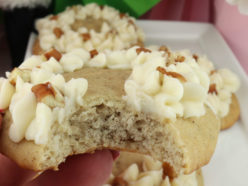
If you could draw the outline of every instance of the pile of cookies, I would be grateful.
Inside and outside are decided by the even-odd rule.
[[[99,6],[95,4],[89,4],[85,6],[74,6],[57,15],[50,15],[37,21],[36,26],[39,33],[33,47],[33,56],[26,60],[11,72],[6,73],[6,78],[0,78],[0,110],[3,117],[3,127],[0,134],[0,152],[14,160],[21,166],[37,171],[44,171],[48,169],[54,169],[70,155],[91,152],[98,149],[112,149],[121,151],[120,157],[115,163],[111,177],[106,185],[203,185],[200,168],[209,162],[214,152],[220,129],[231,127],[238,120],[240,112],[238,100],[235,94],[239,87],[239,78],[228,69],[216,69],[211,61],[207,57],[194,54],[187,50],[173,51],[165,46],[144,46],[144,33],[136,24],[135,19],[108,6]]]

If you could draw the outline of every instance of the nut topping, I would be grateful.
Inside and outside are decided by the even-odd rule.
[[[136,49],[136,53],[139,54],[142,52],[149,53],[151,53],[151,50],[147,49],[143,47],[138,48]]]
[[[48,52],[47,51],[44,55],[48,61],[51,57],[54,57],[57,61],[61,61],[60,60],[62,56],[60,52],[53,48],[53,49]]]
[[[216,70],[212,70],[210,73],[210,75],[212,75],[217,72]]]
[[[58,15],[54,15],[50,17],[50,20],[57,20],[58,19]]]
[[[216,84],[214,83],[209,86],[209,90],[208,93],[213,94],[219,95],[218,94],[216,87]]]
[[[93,50],[91,50],[90,53],[91,58],[94,58],[94,56],[98,55],[98,51],[95,49]]]
[[[119,15],[121,19],[125,17],[127,15],[124,13],[120,13]]]
[[[174,174],[173,176],[173,168],[169,165],[171,164],[169,164],[165,162],[164,162],[162,166],[163,168],[163,178],[164,180],[166,176],[170,177],[171,178],[175,176]]]
[[[169,72],[165,70],[165,68],[159,66],[158,68],[157,66],[157,71],[159,71],[159,72],[168,76],[172,76],[171,77],[179,79],[181,82],[186,82],[186,80],[181,74],[174,72]]]
[[[47,83],[41,84],[36,85],[31,88],[33,89],[31,89],[33,93],[34,93],[36,97],[38,102],[42,102],[42,99],[47,96],[51,96],[55,97],[56,92],[55,91],[52,86],[48,81]]]
[[[84,33],[80,35],[82,36],[84,42],[85,42],[91,39],[91,35],[88,33]]]
[[[161,51],[167,52],[168,54],[169,50],[168,47],[167,47],[163,45],[161,46],[160,46],[158,50]]]
[[[53,32],[58,39],[65,33],[60,29],[61,28],[56,27],[53,29]]]
[[[176,57],[175,62],[184,62],[185,61],[185,57],[183,56],[177,56],[177,59]]]
[[[193,59],[194,57],[195,61],[199,61],[198,60],[199,57],[195,54],[193,54]]]

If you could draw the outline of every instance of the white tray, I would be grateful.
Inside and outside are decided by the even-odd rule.
[[[205,54],[213,61],[217,68],[221,68],[225,67],[230,69],[234,72],[239,75],[241,81],[241,85],[240,89],[237,93],[241,108],[241,119],[230,129],[221,132],[219,138],[216,150],[212,159],[208,165],[203,168],[203,171],[205,186],[248,186],[248,115],[247,111],[248,105],[248,81],[247,76],[230,49],[216,29],[211,24],[199,23],[173,22],[161,21],[138,21],[138,25],[143,28],[146,34],[146,45],[152,45],[156,44],[160,45],[164,44],[173,49],[189,49],[195,53]],[[26,57],[31,56],[31,49],[36,35],[31,35],[29,45],[27,50]]]

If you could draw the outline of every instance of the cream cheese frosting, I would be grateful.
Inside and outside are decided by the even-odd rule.
[[[84,63],[82,55],[77,55],[78,51],[76,50],[72,53],[63,54],[59,62],[53,56],[48,59],[44,56],[33,56],[22,63],[19,68],[17,68],[8,75],[8,79],[0,78],[0,88],[4,88],[0,92],[0,96],[3,95],[0,101],[5,100],[4,104],[0,104],[2,110],[8,107],[11,114],[13,122],[10,127],[9,134],[11,140],[15,142],[19,142],[23,139],[32,140],[37,144],[46,144],[48,139],[48,134],[53,123],[57,122],[61,123],[67,119],[75,110],[79,106],[83,104],[83,97],[87,90],[88,84],[87,80],[82,78],[72,79],[70,81],[66,82],[62,74],[66,72],[72,72],[82,67]],[[75,61],[68,68],[68,60]],[[63,117],[61,117],[61,113],[63,113]],[[78,62],[73,60],[78,59]]]
[[[238,77],[238,76],[228,69],[224,68],[216,70],[212,62],[205,56],[199,56],[197,61],[200,66],[208,75],[210,79],[210,86],[207,99],[206,104],[210,106],[215,113],[221,118],[226,116],[229,112],[230,106],[232,99],[232,94],[236,92],[239,89],[240,85],[240,81]],[[211,89],[212,86],[212,91]]]
[[[176,62],[171,64],[169,60],[167,62],[168,56],[166,56],[164,51],[151,51],[152,55],[148,52],[141,52],[132,63],[133,72],[125,84],[125,91],[127,95],[123,98],[138,111],[152,113],[159,116],[159,118],[175,120],[178,117],[182,117],[201,116],[205,114],[204,102],[207,96],[209,81],[208,75],[204,72],[194,60],[186,58],[184,62]],[[165,71],[164,73],[158,70],[158,67]]]
[[[175,121],[177,117],[198,117],[205,114],[205,104],[209,105],[218,116],[223,117],[228,113],[231,100],[231,94],[237,90],[239,86],[239,80],[231,71],[226,69],[214,70],[213,64],[204,57],[193,56],[189,51],[181,51],[173,52],[164,47],[156,48],[147,48],[133,47],[127,50],[123,50],[98,52],[97,50],[88,51],[84,49],[75,49],[65,54],[59,53],[55,48],[40,56],[33,56],[23,62],[19,68],[15,68],[12,72],[7,74],[8,79],[0,78],[0,109],[5,110],[9,108],[13,122],[10,127],[9,133],[10,139],[19,143],[22,139],[31,140],[38,144],[46,144],[51,126],[56,122],[60,124],[67,121],[70,117],[84,102],[84,97],[88,88],[88,82],[85,78],[72,79],[66,83],[62,73],[75,71],[85,67],[92,67],[118,69],[132,69],[131,74],[124,84],[125,95],[122,97],[132,108],[139,112],[143,112],[162,120],[166,120]],[[47,118],[41,120],[42,115]]]
[[[202,70],[208,74],[210,80],[209,85],[207,98],[205,102],[214,112],[217,116],[221,118],[226,116],[229,112],[230,106],[232,99],[232,94],[236,92],[239,89],[240,85],[240,81],[238,77],[238,76],[228,69],[225,68],[216,70],[216,69],[213,63],[205,56],[199,56],[195,54],[193,54],[188,50],[184,50],[173,52],[170,51],[170,49],[166,48],[167,53],[169,52],[170,56],[169,59],[169,63],[173,64],[178,57],[178,56],[182,56],[185,58],[184,61],[196,61],[199,66]],[[153,49],[154,50],[159,50],[159,46],[150,46],[149,48]],[[197,91],[192,91],[191,97],[195,97],[193,95],[197,93]],[[190,72],[189,74],[189,78],[194,79],[194,75],[193,77]],[[210,91],[211,86],[215,91]],[[208,85],[204,85],[205,88]],[[190,108],[186,110],[190,110]]]
[[[36,28],[39,34],[39,40],[41,48],[46,51],[54,47],[61,52],[68,52],[76,48],[83,48],[87,50],[98,49],[96,50],[102,51],[106,49],[117,50],[131,47],[131,46],[144,41],[144,34],[142,30],[135,25],[135,19],[125,14],[123,14],[113,8],[106,6],[101,7],[93,3],[85,6],[80,6],[80,5],[68,8],[63,12],[55,16],[50,15],[44,18],[40,19],[36,22]],[[92,23],[98,25],[92,27]],[[84,25],[89,24],[89,27]]]

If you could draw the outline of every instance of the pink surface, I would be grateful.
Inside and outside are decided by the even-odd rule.
[[[223,36],[247,73],[248,73],[248,16],[240,14],[236,6],[229,5],[225,0],[163,0],[154,7],[154,8],[145,15],[141,17],[146,19],[167,20],[177,20],[201,22],[209,22],[213,23]]]
[[[222,0],[217,0],[215,1],[216,13],[214,23],[218,29],[224,37],[227,42],[245,70],[247,74],[248,72],[248,16],[243,15],[239,13],[237,7],[229,5]]]

